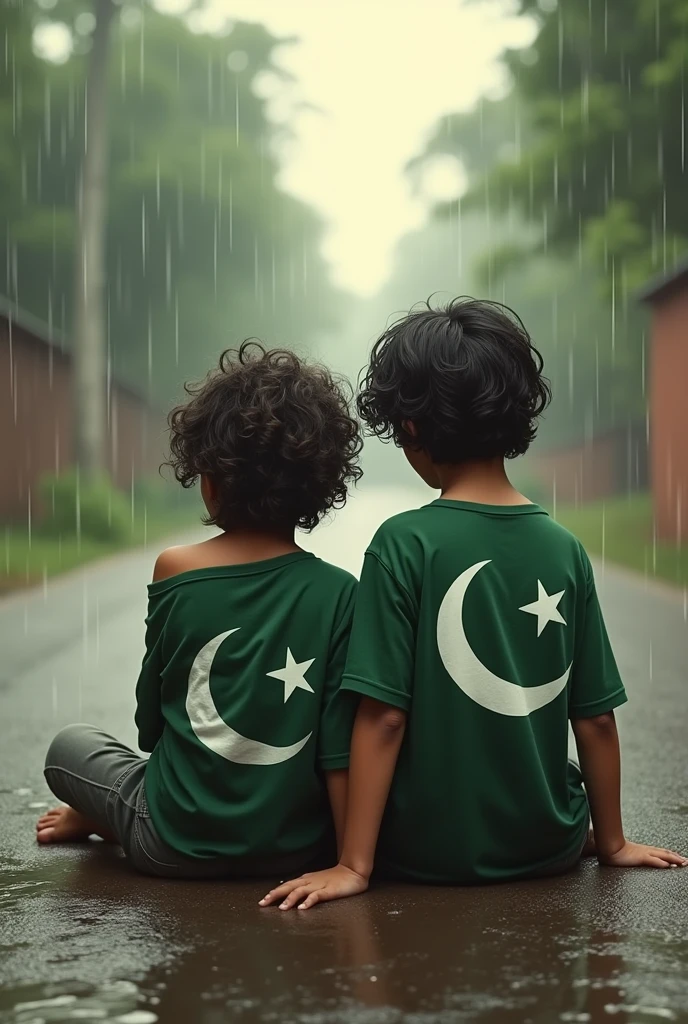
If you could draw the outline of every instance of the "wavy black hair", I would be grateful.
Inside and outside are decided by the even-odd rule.
[[[542,375],[543,361],[520,318],[509,308],[496,302],[463,297],[433,309],[429,301],[390,326],[374,344],[368,368],[363,375],[357,400],[358,412],[371,433],[402,447],[424,449],[435,464],[451,464],[497,457],[513,458],[526,452],[537,432],[536,420],[551,399],[550,382]],[[414,424],[415,434],[406,429],[409,423]]]
[[[169,413],[170,453],[167,463],[183,488],[191,487],[202,473],[211,476],[218,493],[217,511],[204,522],[227,530],[238,527],[312,530],[328,511],[345,503],[349,485],[363,474],[357,463],[362,445],[358,422],[350,415],[350,386],[338,380],[323,366],[305,363],[290,350],[267,350],[258,342],[249,339],[236,350],[224,351],[217,367],[203,382],[184,386],[191,399]]]

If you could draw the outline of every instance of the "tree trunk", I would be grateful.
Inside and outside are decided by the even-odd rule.
[[[113,0],[94,0],[95,25],[89,58],[86,93],[84,152],[77,201],[77,224],[73,342],[73,356],[76,462],[84,477],[92,478],[105,469],[105,357],[106,343],[105,306],[105,247],[107,212],[108,129],[108,65],[110,28],[115,8]]]

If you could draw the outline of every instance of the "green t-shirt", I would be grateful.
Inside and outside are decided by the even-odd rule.
[[[536,505],[490,506],[442,499],[384,522],[367,551],[358,592],[343,687],[408,711],[407,727],[382,826],[375,865],[385,874],[404,879],[434,883],[470,883],[516,878],[547,871],[575,857],[584,840],[588,814],[580,773],[568,760],[568,719],[607,713],[626,700],[597,599],[590,563],[580,543]]]
[[[152,752],[146,768],[145,793],[152,820],[162,839],[179,852],[195,858],[228,858],[235,873],[264,874],[298,869],[331,852],[332,825],[322,771],[348,766],[352,698],[336,699],[343,672],[357,584],[353,576],[303,551],[258,562],[189,571],[150,585],[145,657],[138,683],[136,721],[141,749]]]

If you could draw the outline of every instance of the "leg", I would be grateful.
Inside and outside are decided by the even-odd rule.
[[[72,725],[62,730],[51,743],[46,760],[45,777],[53,793],[68,806],[49,812],[39,820],[37,828],[39,842],[67,842],[82,841],[92,834],[97,834],[108,840],[122,843],[122,833],[132,827],[136,809],[135,790],[128,784],[126,797],[120,792],[122,781],[134,774],[142,779],[146,762],[128,748],[110,736],[89,725]]]
[[[226,862],[198,860],[185,857],[169,847],[160,839],[150,818],[143,785],[146,761],[111,736],[89,725],[72,725],[61,731],[50,746],[46,760],[45,777],[54,794],[70,806],[46,814],[39,822],[39,842],[86,840],[93,832],[119,843],[133,866],[144,873],[164,877],[208,878],[220,877],[227,874]]]

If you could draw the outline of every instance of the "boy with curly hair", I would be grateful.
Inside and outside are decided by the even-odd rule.
[[[93,833],[119,843],[134,866],[147,874],[192,878],[285,874],[330,862],[335,853],[333,822],[341,837],[352,716],[337,701],[353,611],[355,578],[305,551],[295,543],[294,529],[312,530],[326,512],[345,503],[348,485],[359,478],[360,435],[343,389],[323,367],[305,364],[288,351],[267,351],[249,341],[236,352],[224,352],[217,370],[198,386],[186,386],[191,400],[170,412],[171,465],[181,486],[190,487],[199,479],[208,523],[221,531],[203,542],[164,550],[156,562],[149,597],[145,655],[136,690],[139,746],[152,755],[146,760],[92,725],[72,725],[61,731],[49,747],[44,774],[53,793],[68,805],[43,815],[36,826],[41,843],[83,841]]]
[[[613,710],[627,701],[598,603],[590,562],[580,543],[508,482],[504,461],[527,452],[550,394],[541,359],[520,320],[505,307],[486,301],[455,300],[444,308],[415,311],[388,329],[376,343],[358,402],[360,414],[374,434],[399,444],[416,473],[441,496],[425,507],[392,518],[380,527],[365,556],[343,687],[361,696],[353,733],[344,846],[337,868],[302,876],[270,892],[260,903],[307,909],[315,903],[365,891],[374,863],[381,874],[412,882],[455,884],[483,883],[563,872],[577,863],[587,845],[591,812],[598,860],[607,865],[667,867],[688,863],[674,852],[627,841],[620,813],[620,755]],[[572,722],[582,768],[568,760],[568,721]]]

